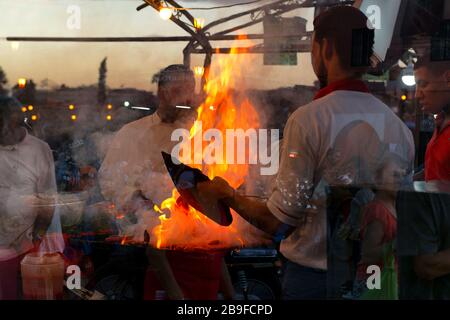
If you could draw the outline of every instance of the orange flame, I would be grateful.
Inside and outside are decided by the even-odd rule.
[[[160,225],[153,228],[152,233],[156,240],[155,244],[157,248],[207,249],[241,247],[251,241],[244,238],[244,233],[250,238],[251,233],[242,232],[243,227],[251,227],[233,211],[233,223],[228,227],[220,226],[196,210],[177,201],[179,195],[175,188],[172,197],[163,201],[160,207],[155,206],[154,211],[160,214]],[[218,65],[218,74],[210,78],[205,85],[206,98],[198,110],[197,120],[191,128],[190,133],[191,143],[196,135],[202,134],[199,123],[201,123],[203,132],[212,128],[220,130],[225,138],[227,129],[258,129],[260,125],[258,114],[248,98],[238,97],[234,89],[237,85],[236,80],[241,76],[240,72],[249,59],[247,55],[239,55],[236,49],[232,49],[231,54],[219,56]],[[208,165],[188,164],[200,169],[211,179],[217,176],[224,178],[234,189],[244,183],[249,170],[248,164],[239,164],[225,163]],[[195,159],[197,150],[192,147],[192,159]],[[203,142],[203,151],[208,143]],[[204,154],[197,155],[204,159]],[[236,156],[236,144],[234,154]]]

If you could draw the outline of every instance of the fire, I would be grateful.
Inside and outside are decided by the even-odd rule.
[[[154,211],[159,214],[160,224],[152,229],[151,233],[155,239],[155,247],[160,248],[209,249],[240,247],[250,243],[251,232],[248,232],[249,224],[233,212],[233,223],[228,227],[220,226],[193,208],[180,201],[178,192],[174,188],[172,196],[161,203],[161,207],[154,205]],[[201,122],[203,130],[211,128],[219,129],[224,135],[227,129],[241,129],[246,130],[251,128],[258,129],[260,125],[260,121],[257,112],[248,98],[239,96],[234,88],[238,87],[236,81],[240,76],[240,72],[249,60],[248,55],[237,55],[237,50],[233,50],[230,55],[218,55],[218,71],[216,76],[212,76],[205,85],[206,98],[197,111],[197,118],[190,130],[190,139],[192,143],[197,134],[201,134],[199,127]],[[216,176],[220,176],[227,180],[232,187],[237,188],[243,183],[249,171],[249,164],[236,164],[227,163],[223,164],[202,165],[188,164],[201,170],[211,179]],[[205,158],[205,154],[195,154],[196,149],[192,147],[193,159],[197,157]],[[247,240],[242,234],[246,234]]]

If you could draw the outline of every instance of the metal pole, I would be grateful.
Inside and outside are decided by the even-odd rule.
[[[35,42],[192,42],[194,39],[190,36],[181,36],[165,37],[161,36],[147,37],[39,37],[17,36],[11,36],[4,38],[0,38],[0,40],[12,41]],[[209,41],[231,41],[254,40],[264,39],[265,35],[261,34],[233,35],[217,34],[219,35],[212,35],[205,37]],[[272,38],[296,38],[296,36],[275,36]]]

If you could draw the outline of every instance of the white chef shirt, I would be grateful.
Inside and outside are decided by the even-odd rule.
[[[281,251],[284,256],[295,263],[308,267],[327,270],[326,227],[326,187],[330,185],[347,185],[374,184],[375,170],[381,165],[377,161],[376,151],[382,145],[400,157],[412,167],[414,156],[414,144],[411,131],[405,125],[386,105],[370,94],[361,92],[340,90],[335,91],[300,108],[291,115],[285,128],[281,153],[280,169],[275,182],[273,192],[267,204],[270,211],[283,223],[296,227],[295,231],[281,243]]]
[[[99,173],[101,190],[106,199],[112,201],[120,207],[126,204],[136,190],[141,190],[147,198],[158,204],[171,196],[171,192],[174,186],[165,167],[161,152],[171,153],[172,149],[179,141],[171,141],[171,134],[175,129],[186,128],[186,124],[178,121],[174,123],[163,123],[155,112],[154,114],[125,125],[114,137],[103,162]]]

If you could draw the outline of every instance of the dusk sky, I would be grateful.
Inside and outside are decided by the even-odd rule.
[[[107,55],[108,67],[107,84],[111,87],[133,87],[149,90],[155,89],[150,80],[153,74],[169,64],[182,63],[182,51],[186,44],[182,42],[172,43],[34,43],[27,42],[13,43],[5,41],[6,36],[57,36],[72,37],[81,36],[85,37],[100,36],[164,36],[187,35],[171,21],[163,21],[155,10],[150,8],[137,12],[135,8],[143,2],[138,0],[0,0],[0,65],[8,76],[9,86],[14,85],[19,77],[31,78],[38,84],[46,78],[59,85],[63,83],[69,86],[77,86],[83,84],[93,84],[97,82],[99,62]],[[274,88],[299,84],[311,85],[315,80],[310,63],[309,54],[299,54],[299,66],[288,66],[275,67],[263,66],[262,55],[246,56],[252,61],[245,67],[245,86],[252,88]],[[206,24],[219,18],[257,6],[255,4],[225,9],[206,11],[192,11],[194,16],[205,19]],[[81,10],[81,28],[73,31],[66,26],[70,15],[67,11],[70,5],[77,5]],[[225,1],[178,1],[184,7],[209,7],[214,5],[249,1]],[[312,28],[312,10],[303,9],[295,11],[286,16],[298,15],[308,19],[308,29]],[[256,27],[245,29],[251,33],[262,33],[262,23]],[[203,56],[195,56],[192,61],[192,65],[202,65]],[[221,45],[231,46],[229,42]]]

